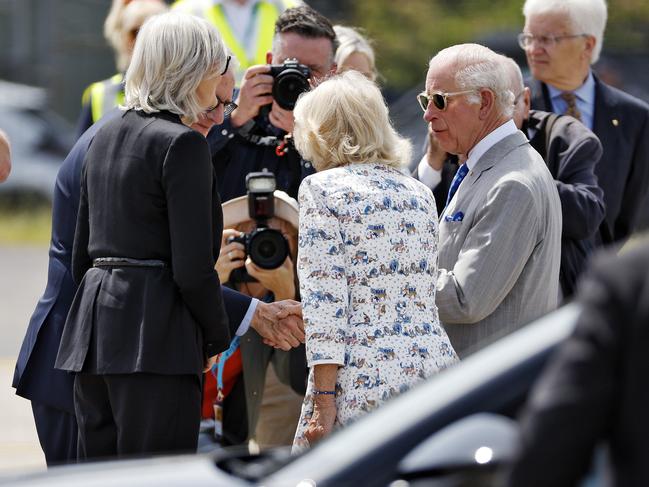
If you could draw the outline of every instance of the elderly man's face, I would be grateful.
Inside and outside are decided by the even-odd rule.
[[[546,45],[535,40],[525,50],[528,64],[534,78],[543,82],[559,87],[573,78],[582,71],[587,71],[590,64],[590,59],[595,39],[577,36],[560,38],[553,43]],[[581,32],[575,32],[568,18],[562,13],[549,13],[530,16],[525,22],[524,33],[536,36],[554,37],[581,34]]]
[[[479,117],[480,104],[470,104],[467,100],[468,94],[447,97],[446,110],[441,110],[430,102],[423,119],[428,122],[441,149],[451,154],[467,154],[475,144],[481,121]],[[456,70],[454,66],[447,63],[434,63],[429,69],[426,80],[426,92],[429,96],[434,93],[451,93],[465,91],[456,84],[454,77]]]

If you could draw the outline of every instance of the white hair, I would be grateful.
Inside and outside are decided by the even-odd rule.
[[[339,44],[335,54],[335,61],[339,70],[348,57],[355,53],[360,53],[367,57],[374,77],[376,77],[375,58],[374,51],[370,43],[360,32],[353,28],[335,24],[334,28]]]
[[[294,141],[297,149],[304,159],[310,160],[318,171],[349,164],[370,163],[378,163],[400,168],[410,161],[411,143],[396,132],[389,119],[388,109],[377,85],[357,71],[348,70],[319,84],[315,89],[300,96],[294,110],[295,123],[294,132]]]
[[[460,44],[442,50],[432,58],[429,64],[444,62],[454,66],[455,74],[455,80],[459,90],[475,90],[476,93],[467,96],[469,103],[480,103],[480,95],[476,92],[482,88],[487,88],[495,94],[495,104],[500,114],[508,118],[512,116],[514,95],[510,88],[509,75],[507,68],[502,61],[502,57],[486,47],[478,44]]]
[[[607,6],[605,0],[526,0],[523,9],[523,13],[526,19],[534,15],[553,13],[562,13],[566,15],[573,28],[573,34],[587,34],[593,36],[596,42],[591,57],[591,65],[598,61],[602,49],[604,33],[607,21]]]
[[[524,88],[524,82],[521,70],[518,64],[512,58],[502,55],[502,60],[506,68],[509,75],[509,80],[510,88],[516,96],[522,92]]]
[[[189,123],[194,123],[203,109],[199,104],[195,93],[198,86],[203,79],[219,76],[225,67],[228,51],[216,28],[203,19],[189,14],[172,12],[154,16],[146,21],[138,35],[131,63],[126,74],[125,95],[125,107],[151,113],[165,110],[186,117]]]
[[[148,17],[165,12],[168,8],[162,0],[157,1],[147,0],[134,0],[128,3],[123,0],[113,0],[109,13],[104,24],[104,36],[115,52],[117,68],[122,72],[127,69],[130,61],[131,54],[129,51],[128,33],[135,27],[141,26]]]

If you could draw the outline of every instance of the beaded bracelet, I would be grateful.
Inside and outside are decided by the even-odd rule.
[[[315,395],[335,395],[336,392],[334,391],[326,391],[314,390],[311,392]]]

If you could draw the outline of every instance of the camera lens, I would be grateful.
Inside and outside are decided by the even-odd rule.
[[[252,261],[261,268],[268,269],[274,269],[282,265],[288,255],[288,244],[281,232],[273,229],[265,228],[261,228],[254,231],[250,236],[248,247],[248,253]]]
[[[309,86],[308,79],[299,71],[295,69],[286,69],[277,76],[273,84],[272,93],[273,97],[280,107],[286,110],[293,110],[300,94],[309,90]]]

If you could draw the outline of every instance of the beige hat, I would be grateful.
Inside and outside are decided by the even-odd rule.
[[[222,204],[223,218],[223,228],[233,228],[238,224],[250,220],[248,209],[248,196],[244,195],[230,200]],[[299,209],[297,201],[284,192],[277,190],[274,193],[274,205],[275,217],[285,220],[298,230],[299,227]]]

